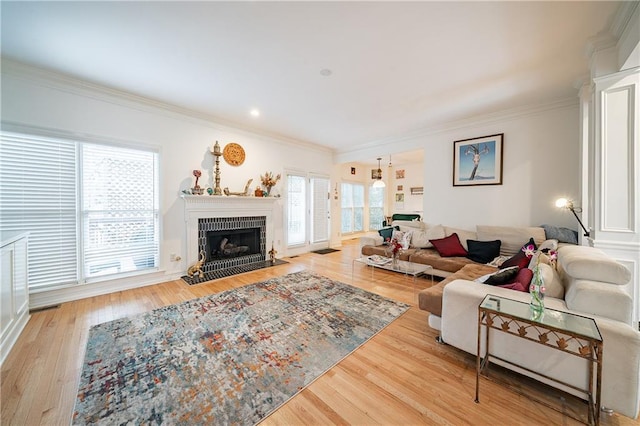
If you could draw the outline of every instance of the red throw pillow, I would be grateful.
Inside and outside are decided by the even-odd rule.
[[[498,287],[510,289],[523,292],[529,292],[529,286],[533,276],[533,270],[526,268],[521,268],[518,272],[516,276],[511,283],[507,283],[502,285],[498,285]]]
[[[519,282],[515,282],[513,283],[496,286],[498,287],[515,290],[518,291],[525,292],[529,291],[523,286],[523,284]]]
[[[433,245],[438,253],[443,257],[466,257],[468,253],[461,244],[457,233],[454,233],[449,236],[441,239],[435,239],[429,240]]]
[[[533,277],[533,272],[531,269],[525,268],[521,268],[518,272],[518,273],[515,279],[514,278],[514,283],[520,283],[524,286],[524,290],[521,291],[528,291],[530,283]]]

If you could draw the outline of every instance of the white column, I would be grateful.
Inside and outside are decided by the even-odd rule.
[[[640,68],[633,69],[595,78],[595,125],[594,134],[595,138],[594,151],[595,166],[594,199],[594,213],[592,245],[603,250],[627,266],[632,272],[633,280],[627,289],[634,299],[634,321],[640,321],[640,193],[640,145],[638,137],[640,102]]]

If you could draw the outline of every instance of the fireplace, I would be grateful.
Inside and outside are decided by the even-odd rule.
[[[275,208],[278,198],[272,197],[183,195],[186,230],[185,242],[186,263],[185,268],[199,260],[201,251],[205,250],[206,260],[202,270],[206,274],[225,276],[221,271],[237,270],[239,274],[250,265],[256,265],[268,258],[267,252],[273,243],[278,248],[278,242],[274,234],[274,222]],[[227,243],[233,244],[228,247],[226,258],[216,253],[224,237],[226,233]],[[238,246],[253,246],[249,249],[230,250]],[[253,237],[248,236],[249,231],[259,238],[258,242],[253,241]]]
[[[245,265],[265,260],[266,250],[265,236],[266,216],[250,216],[248,217],[226,217],[202,218],[198,220],[199,252],[205,251],[206,260],[202,269],[204,273]]]

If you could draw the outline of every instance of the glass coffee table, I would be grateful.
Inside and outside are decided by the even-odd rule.
[[[429,265],[400,260],[394,261],[390,258],[386,258],[382,256],[373,255],[371,256],[364,256],[354,259],[352,263],[352,284],[353,280],[354,268],[356,263],[363,264],[371,267],[371,276],[373,280],[375,269],[381,269],[401,273],[407,276],[411,276],[413,280],[413,284],[414,300],[416,297],[416,278],[421,275],[426,274],[432,275],[431,272],[433,268]]]

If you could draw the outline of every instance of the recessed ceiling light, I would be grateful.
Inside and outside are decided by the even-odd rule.
[[[329,69],[328,69],[324,68],[326,69],[321,69],[320,72],[321,75],[327,77],[331,75],[332,75],[332,71]]]
[[[250,112],[250,115],[254,117],[256,117],[260,116],[260,111],[256,109],[252,109]]]

